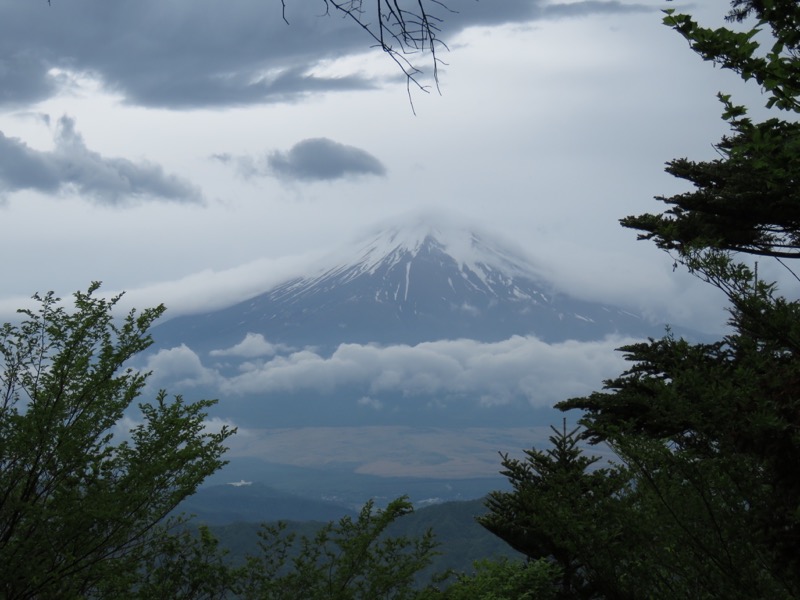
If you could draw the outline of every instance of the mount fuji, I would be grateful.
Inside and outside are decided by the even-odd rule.
[[[415,344],[440,340],[469,339],[493,343],[518,335],[534,335],[542,341],[595,340],[611,334],[643,336],[657,332],[655,325],[621,308],[576,299],[556,292],[527,256],[494,237],[440,218],[420,217],[382,230],[333,254],[320,265],[257,296],[224,309],[205,314],[178,317],[158,327],[153,333],[160,348],[183,343],[201,352],[235,345],[251,334],[260,334],[271,343],[292,347],[314,346],[330,352],[342,343]]]
[[[552,417],[553,402],[592,391],[625,366],[615,347],[659,332],[659,326],[620,308],[557,294],[533,261],[498,238],[446,219],[424,217],[384,228],[333,254],[324,262],[250,299],[210,313],[177,317],[152,330],[155,343],[144,365],[157,385],[192,395],[222,398],[212,416],[256,427],[444,426],[511,426]]]
[[[498,485],[498,451],[511,451],[546,442],[551,425],[564,417],[552,407],[559,400],[591,393],[628,366],[616,348],[663,332],[661,327],[624,309],[559,293],[544,274],[548,270],[497,236],[446,218],[419,217],[380,228],[260,294],[220,310],[176,317],[152,329],[154,344],[134,367],[150,372],[148,395],[160,387],[183,395],[186,399],[219,398],[209,410],[208,427],[226,423],[239,427],[226,456],[231,462],[216,477],[215,482],[258,481],[306,486],[320,497],[379,494],[378,478],[398,478],[398,487],[407,491],[411,481],[425,481],[425,494],[434,495],[429,484],[438,480],[437,498],[469,493],[461,484],[476,485],[482,495]]]

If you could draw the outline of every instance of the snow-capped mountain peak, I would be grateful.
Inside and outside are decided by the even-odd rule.
[[[534,263],[508,244],[458,221],[425,215],[389,224],[328,257],[318,268],[275,287],[247,301],[209,315],[176,319],[166,324],[164,331],[198,332],[217,348],[240,342],[249,333],[261,334],[269,341],[299,347],[307,344],[332,348],[344,342],[410,344],[445,339],[467,338],[484,341],[498,341],[514,335],[535,335],[545,340],[570,339],[595,339],[611,332],[641,330],[642,320],[615,309],[558,295],[540,275]]]
[[[400,220],[372,233],[358,242],[330,256],[319,272],[319,276],[326,277],[347,273],[349,278],[365,275],[373,275],[380,270],[388,271],[403,263],[408,271],[419,255],[447,257],[446,262],[455,264],[461,272],[473,274],[486,285],[489,272],[501,274],[507,279],[519,276],[538,279],[537,273],[530,260],[521,251],[510,249],[510,245],[480,231],[473,225],[436,215],[424,214]]]

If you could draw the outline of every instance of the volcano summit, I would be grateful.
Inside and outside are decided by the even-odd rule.
[[[155,332],[158,345],[184,343],[206,351],[242,341],[248,333],[262,335],[271,342],[294,347],[314,346],[331,350],[342,343],[413,344],[438,340],[469,339],[492,343],[517,335],[532,335],[546,342],[598,339],[610,334],[644,336],[657,328],[633,314],[622,309],[559,295],[538,273],[532,261],[492,236],[431,218],[418,218],[374,233],[362,241],[331,255],[323,264],[246,301],[212,313],[179,317],[160,326]]]

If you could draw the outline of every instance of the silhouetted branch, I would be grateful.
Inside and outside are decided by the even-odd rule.
[[[439,90],[439,65],[444,63],[438,56],[439,49],[447,49],[447,45],[439,38],[443,19],[431,13],[431,8],[437,8],[451,13],[455,13],[442,0],[376,0],[372,10],[365,6],[364,0],[322,0],[325,6],[325,14],[330,14],[332,10],[340,13],[353,21],[375,41],[377,46],[387,53],[402,71],[406,78],[409,99],[412,86],[427,93],[431,90],[420,79],[424,71],[413,62],[413,55],[429,54],[432,65],[432,77],[437,90]],[[283,19],[288,23],[286,16],[286,0],[281,0],[283,9]]]

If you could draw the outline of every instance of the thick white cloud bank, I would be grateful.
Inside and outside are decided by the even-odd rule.
[[[211,356],[216,357],[235,356],[233,357],[252,358],[274,355],[280,351],[285,351],[290,350],[287,346],[280,344],[273,344],[267,341],[262,334],[248,333],[242,341],[230,348],[214,350],[210,352]]]
[[[197,354],[184,344],[180,346],[165,350],[161,350],[147,359],[146,370],[152,372],[151,383],[161,384],[167,381],[178,388],[188,388],[205,385],[218,385],[220,380],[218,375],[214,370],[204,367],[200,358]]]
[[[459,405],[464,402],[489,408],[522,400],[534,407],[547,407],[571,396],[587,394],[601,387],[603,380],[621,373],[625,365],[621,355],[615,349],[634,340],[616,337],[590,342],[569,341],[550,345],[534,337],[515,336],[497,343],[483,343],[472,340],[436,341],[413,346],[401,345],[386,346],[351,344],[342,344],[328,357],[309,349],[259,359],[248,351],[271,346],[263,337],[249,334],[236,348],[239,356],[248,356],[247,362],[205,365],[199,356],[185,345],[160,352],[150,357],[147,366],[157,382],[176,382],[184,386],[213,386],[221,398],[231,398],[312,392],[326,395],[356,388],[363,392],[355,404],[380,410],[386,407],[385,397],[401,398],[430,397],[439,402]],[[234,356],[234,351],[212,352],[215,358]],[[238,369],[231,374],[231,367]]]

